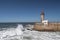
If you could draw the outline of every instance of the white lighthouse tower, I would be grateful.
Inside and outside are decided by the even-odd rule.
[[[42,9],[41,16],[41,24],[44,20],[44,17],[45,15],[43,10]]]
[[[48,20],[45,20],[45,17],[44,10],[42,10],[41,15],[41,23],[45,25],[48,25]]]

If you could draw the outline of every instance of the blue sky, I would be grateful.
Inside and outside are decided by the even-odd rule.
[[[0,0],[0,22],[40,22],[40,14],[42,9],[44,9],[45,17],[45,19],[48,19],[50,21],[60,21],[60,0]]]

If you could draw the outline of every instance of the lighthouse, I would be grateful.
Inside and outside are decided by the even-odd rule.
[[[44,15],[45,17],[44,11],[43,9],[41,12],[41,24],[44,20]]]
[[[44,11],[43,9],[41,12],[41,23],[45,25],[48,25],[48,20],[45,20],[45,16]]]

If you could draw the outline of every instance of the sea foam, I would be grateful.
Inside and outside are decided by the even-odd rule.
[[[0,31],[0,40],[60,40],[60,32],[44,32],[36,31],[32,30],[32,31],[26,29],[25,31],[21,31],[23,30],[23,25],[22,24],[18,24],[17,28],[4,30],[2,31]]]

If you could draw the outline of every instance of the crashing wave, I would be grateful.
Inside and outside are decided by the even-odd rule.
[[[26,29],[25,31],[21,31],[23,30],[23,25],[19,24],[18,24],[17,28],[13,29],[6,30],[2,31],[0,31],[0,40],[60,40],[60,32],[41,32],[32,30],[32,31]]]
[[[23,29],[23,25],[19,24],[18,24],[17,28],[16,28],[12,30],[11,29],[9,30],[3,31],[1,35],[0,34],[0,39],[6,38],[11,36],[12,37],[16,35],[17,36],[19,36],[23,34],[22,29]]]

